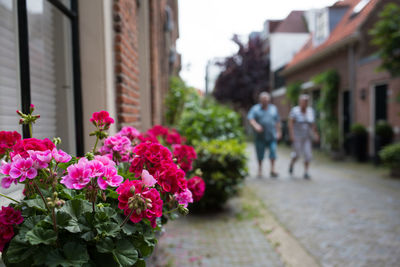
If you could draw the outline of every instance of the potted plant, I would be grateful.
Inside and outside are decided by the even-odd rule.
[[[90,134],[97,139],[94,148],[83,157],[77,158],[57,148],[60,139],[51,140],[30,138],[24,139],[16,132],[0,132],[1,186],[7,188],[18,183],[25,184],[24,197],[21,201],[2,195],[13,202],[7,207],[2,207],[0,211],[0,249],[5,266],[145,266],[145,260],[152,252],[157,241],[155,234],[160,231],[162,226],[170,218],[176,217],[177,213],[188,214],[187,204],[194,201],[182,167],[191,169],[192,150],[175,152],[180,158],[176,158],[169,148],[160,143],[153,132],[142,134],[132,127],[125,127],[114,136],[108,136],[107,131],[114,121],[105,110],[93,114],[91,121],[96,129]],[[28,125],[32,135],[32,125],[39,116],[32,114],[35,106],[31,106],[29,115],[17,111],[21,118],[20,123]],[[165,136],[169,144],[182,145],[182,139],[176,131],[167,129]],[[97,150],[99,142],[103,142],[102,146]]]
[[[379,151],[384,147],[388,145],[393,142],[394,132],[392,127],[388,122],[380,120],[382,121],[378,121],[375,127],[375,134],[374,138],[375,154],[374,159],[375,163],[379,163],[380,162]]]
[[[394,143],[396,144],[389,145],[383,148],[379,153],[379,155],[384,163],[391,168],[391,176],[394,177],[400,177],[400,143]]]
[[[352,140],[351,144],[352,150],[351,148],[352,154],[357,160],[358,161],[365,161],[367,158],[367,147],[368,133],[366,129],[363,125],[359,123],[356,123],[352,125],[351,130],[351,140]]]

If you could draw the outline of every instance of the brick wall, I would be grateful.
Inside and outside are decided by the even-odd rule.
[[[139,104],[140,93],[138,84],[139,80],[138,55],[138,48],[136,16],[137,7],[136,6],[136,1],[128,0],[114,0],[114,33],[115,55],[115,77],[117,97],[118,126],[121,127],[126,125],[130,125],[140,128],[140,102]]]
[[[380,64],[380,60],[376,60],[360,65],[357,70],[356,86],[356,99],[357,103],[356,108],[356,121],[361,123],[371,129],[374,127],[373,122],[373,106],[373,100],[374,86],[381,84],[388,84],[388,94],[387,98],[388,108],[388,121],[394,128],[397,133],[397,139],[400,139],[400,105],[396,99],[400,92],[400,78],[393,79],[388,72],[377,72],[376,69]],[[361,99],[361,91],[365,89],[366,95],[365,99]]]
[[[163,119],[163,113],[164,109],[163,100],[166,92],[168,91],[170,74],[174,73],[178,66],[171,66],[169,63],[170,48],[175,46],[175,42],[179,35],[178,30],[178,11],[177,0],[144,0],[139,1],[127,0],[114,0],[114,22],[115,64],[115,74],[117,97],[118,127],[131,125],[140,129],[142,123],[140,113],[140,99],[139,76],[139,71],[150,71],[150,76],[151,118],[151,124],[161,124]],[[150,44],[148,49],[150,50],[150,70],[141,70],[139,66],[138,43],[138,8],[137,4],[143,1],[148,1],[150,32]],[[165,31],[167,5],[170,7],[172,18],[175,26],[172,31]]]

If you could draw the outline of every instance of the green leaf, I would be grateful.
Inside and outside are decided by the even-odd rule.
[[[22,239],[20,235],[16,235],[11,241],[8,248],[6,252],[6,256],[7,260],[11,263],[17,263],[21,262],[30,257],[36,253],[38,247],[30,245],[29,243]]]
[[[110,222],[107,222],[103,223],[95,225],[95,227],[99,234],[103,236],[107,236],[116,237],[119,232],[120,232],[120,228],[118,224],[116,223]]]
[[[24,202],[28,207],[37,209],[38,210],[45,212],[47,211],[47,209],[43,201],[39,198],[37,198],[33,199],[25,200]]]
[[[112,239],[107,237],[105,238],[99,242],[98,242],[96,246],[97,250],[101,253],[112,253],[112,252],[114,248],[114,244]]]
[[[63,247],[62,253],[60,250],[54,250],[49,253],[46,262],[47,265],[56,267],[61,265],[66,267],[73,266],[82,266],[89,262],[89,255],[86,246],[77,242],[67,242]]]
[[[42,215],[38,215],[30,217],[29,217],[25,219],[23,223],[20,227],[19,235],[24,238],[25,238],[26,233],[34,228],[40,222],[44,220],[46,216]]]
[[[125,239],[121,239],[117,240],[115,244],[111,238],[106,238],[98,242],[96,246],[99,253],[111,253],[117,263],[121,266],[131,266],[137,262],[138,258],[138,253],[133,244],[129,240]]]
[[[138,258],[138,253],[136,249],[134,249],[134,247],[132,243],[125,239],[119,240],[113,252],[114,259],[122,266],[131,266],[137,262]]]
[[[66,202],[65,205],[58,211],[63,212],[68,214],[72,217],[71,218],[69,222],[69,226],[66,226],[65,229],[73,233],[76,233],[88,230],[88,227],[80,222],[80,217],[84,216],[86,212],[91,212],[91,205],[88,201],[84,200],[77,199],[73,199]]]
[[[31,230],[26,233],[26,238],[29,242],[32,245],[45,244],[47,245],[54,244],[57,238],[57,235],[54,230],[50,229],[45,229],[41,227],[36,226]]]

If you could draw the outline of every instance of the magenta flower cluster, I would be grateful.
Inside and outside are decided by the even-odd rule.
[[[123,180],[122,176],[118,175],[116,168],[115,162],[114,162],[106,156],[95,156],[95,159],[90,161],[86,158],[81,158],[77,163],[70,166],[67,169],[68,174],[62,177],[60,183],[64,184],[67,188],[80,190],[86,187],[90,182],[92,186],[94,186],[93,182],[97,180],[97,184],[100,189],[105,190],[108,186],[112,187],[116,187],[120,185]]]

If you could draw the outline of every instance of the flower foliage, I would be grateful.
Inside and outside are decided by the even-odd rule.
[[[186,215],[188,204],[200,199],[205,189],[193,184],[193,179],[201,183],[202,179],[198,177],[187,180],[187,171],[191,170],[196,154],[195,149],[184,144],[184,139],[176,130],[157,125],[143,134],[129,125],[113,136],[108,136],[107,131],[114,121],[106,111],[94,112],[90,120],[97,129],[90,135],[96,136],[96,145],[85,157],[77,158],[57,148],[51,140],[30,138],[22,140],[17,132],[0,132],[0,171],[1,187],[8,188],[19,183],[25,185],[25,198],[1,209],[0,214],[0,247],[5,263],[9,265],[28,266],[36,265],[45,266],[143,266],[145,258],[150,255],[156,243],[155,233],[170,218],[176,217],[178,211]],[[35,117],[32,112],[26,116]],[[101,140],[99,149],[95,148]]]

